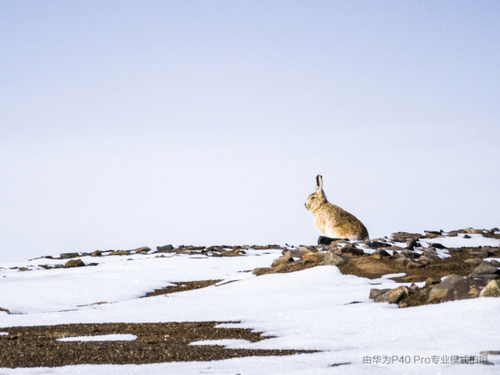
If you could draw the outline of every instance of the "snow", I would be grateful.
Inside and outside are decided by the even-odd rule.
[[[257,267],[268,267],[282,252],[278,250],[249,250],[245,256],[223,258],[177,255],[158,258],[153,255],[113,256],[81,258],[86,264],[99,263],[95,266],[45,270],[38,265],[64,263],[64,260],[37,259],[20,266],[32,265],[33,271],[20,272],[5,264],[0,271],[0,307],[10,310],[12,314],[0,313],[0,329],[15,326],[51,325],[73,323],[223,321],[218,327],[239,327],[252,329],[274,337],[254,343],[243,340],[198,341],[190,345],[223,345],[229,348],[317,350],[316,353],[277,357],[251,357],[209,362],[189,362],[142,365],[83,365],[54,368],[2,369],[2,374],[121,374],[125,373],[154,374],[174,373],[179,374],[331,374],[442,373],[464,374],[471,373],[498,374],[500,356],[487,356],[496,366],[435,363],[431,360],[447,356],[479,356],[481,351],[500,350],[500,341],[490,327],[500,307],[500,298],[482,298],[402,309],[386,303],[375,303],[367,297],[371,288],[394,288],[401,284],[390,279],[404,274],[387,275],[375,280],[341,274],[336,266],[321,266],[286,274],[272,274],[256,277],[250,271]],[[180,293],[143,298],[145,293],[179,282],[210,279],[223,280],[215,285]],[[474,234],[471,239],[461,239],[460,245],[480,243],[499,247],[500,240],[482,239]],[[381,357],[392,363],[363,363]],[[451,246],[447,239],[442,239],[445,246]],[[431,239],[432,244],[441,239]],[[408,357],[411,363],[403,363]],[[403,359],[402,363],[392,358]]]
[[[68,342],[72,342],[79,341],[83,342],[102,341],[132,341],[137,339],[137,336],[132,334],[110,334],[108,335],[101,335],[87,336],[69,337],[58,339],[56,341]]]

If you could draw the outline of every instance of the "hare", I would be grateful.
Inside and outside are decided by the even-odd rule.
[[[328,202],[322,187],[322,175],[316,176],[316,192],[310,195],[306,200],[305,207],[312,212],[315,224],[320,233],[331,238],[346,238],[350,240],[363,240],[369,238],[368,232],[365,226],[353,215],[339,207]]]

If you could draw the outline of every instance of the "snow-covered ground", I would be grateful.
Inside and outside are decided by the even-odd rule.
[[[452,363],[457,356],[474,356],[480,359],[480,351],[500,351],[500,340],[494,328],[500,307],[500,298],[482,298],[402,309],[385,303],[375,303],[367,297],[371,288],[393,288],[399,285],[387,277],[374,280],[341,274],[336,266],[321,266],[287,274],[273,274],[256,277],[250,271],[257,267],[268,267],[282,252],[278,250],[248,250],[245,256],[221,258],[170,254],[163,258],[147,255],[92,257],[80,258],[86,263],[99,263],[95,266],[47,270],[37,265],[63,263],[67,260],[39,259],[15,266],[34,266],[32,271],[20,272],[10,264],[0,265],[0,307],[10,310],[11,314],[0,312],[0,336],[4,327],[46,325],[69,323],[229,321],[242,323],[227,323],[221,326],[251,328],[275,337],[254,343],[243,340],[220,340],[216,342],[229,348],[318,350],[318,353],[276,357],[251,357],[209,362],[188,362],[141,365],[83,365],[54,368],[37,368],[1,369],[1,374],[197,374],[377,374],[395,373],[424,374],[452,373],[499,374],[500,356],[489,355],[487,359],[496,365]],[[174,294],[142,298],[146,293],[178,282],[209,279],[224,280],[213,286]],[[451,247],[484,245],[500,246],[500,241],[473,235],[471,239],[456,238],[431,240]],[[193,345],[211,344],[196,341]]]

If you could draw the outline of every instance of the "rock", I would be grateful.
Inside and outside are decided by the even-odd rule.
[[[289,256],[281,256],[273,261],[271,267],[274,268],[279,266],[288,262],[292,262],[293,260],[293,258]]]
[[[317,252],[319,253],[310,253],[303,255],[302,260],[306,262],[322,263],[324,259],[324,255],[325,254]]]
[[[479,280],[468,277],[464,279],[457,282],[450,287],[447,292],[444,296],[441,301],[445,302],[464,299],[477,298],[482,290],[487,284],[486,280],[479,279]]]
[[[292,249],[290,250],[284,251],[283,250],[282,255],[287,256],[291,258],[293,257],[302,259],[303,254],[302,253],[300,250]]]
[[[425,256],[421,256],[418,260],[419,263],[425,265],[427,265],[435,262],[435,260]]]
[[[66,259],[75,258],[79,256],[79,254],[77,253],[61,253],[60,255],[60,259]]]
[[[435,285],[430,292],[428,302],[439,302],[446,294],[451,287],[457,282],[463,280],[462,276],[454,274],[450,274],[452,275],[447,276],[443,281]]]
[[[487,261],[482,261],[472,272],[469,276],[475,278],[473,277],[495,278],[499,278],[500,276],[500,270]]]
[[[398,257],[395,261],[395,262],[404,266],[407,266],[411,261],[411,260],[405,257]]]
[[[438,278],[432,277],[428,277],[425,282],[424,287],[425,288],[432,286],[433,285],[438,284],[442,281]]]
[[[382,257],[388,257],[391,255],[385,250],[380,248],[376,250],[373,254],[377,254],[381,256]]]
[[[430,231],[424,230],[425,234],[425,238],[434,238],[443,237],[443,231]]]
[[[489,257],[494,255],[493,253],[488,250],[489,249],[483,248],[485,249],[479,249],[481,250],[471,252],[471,255],[476,256],[483,258]]]
[[[357,249],[353,244],[351,244],[343,247],[339,250],[343,253],[348,253],[358,255],[363,255],[364,253],[365,252],[361,249]]]
[[[370,291],[369,298],[374,300],[381,295],[385,293],[390,291],[392,289],[371,289]]]
[[[132,250],[133,252],[138,253],[145,254],[143,253],[148,253],[152,249],[146,246],[142,246],[144,247],[140,247]]]
[[[480,293],[480,297],[500,297],[500,281],[498,280],[490,280],[486,286]]]
[[[312,252],[317,252],[317,249],[313,246],[301,246],[300,248],[300,252],[301,250],[302,254],[304,254]]]
[[[78,267],[85,266],[84,262],[80,259],[73,259],[71,260],[70,260],[65,263],[65,267],[69,267],[67,268],[74,267]]]
[[[407,249],[412,250],[416,247],[420,245],[419,244],[416,238],[412,238],[407,240]]]
[[[391,247],[391,246],[392,245],[384,242],[374,241],[370,241],[366,244],[369,248],[376,249],[381,248],[386,247],[384,248]]]
[[[411,260],[410,260],[406,266],[409,270],[410,269],[422,268],[426,266],[426,264],[422,263],[418,263]]]
[[[97,257],[102,256],[102,251],[98,250],[97,250],[91,253],[92,258],[93,257]]]
[[[117,256],[130,255],[130,250],[120,250],[116,251],[112,251],[109,255]]]
[[[466,228],[465,227],[464,231],[469,234],[483,234],[484,230],[480,229]]]
[[[409,288],[405,286],[400,286],[400,287],[390,290],[384,293],[377,296],[374,300],[376,303],[382,302],[397,303],[402,299],[407,296],[410,292]]]
[[[472,238],[468,235],[466,234],[462,237],[465,239],[469,239]]]
[[[499,268],[500,266],[500,262],[495,259],[491,259],[493,260],[490,260],[490,263],[495,267]]]
[[[393,241],[398,242],[408,242],[408,240],[417,239],[421,238],[424,236],[422,234],[414,233],[400,232],[396,232],[398,233],[394,233],[390,236]]]
[[[238,253],[240,252],[231,251],[228,251],[224,250],[220,252],[220,256],[225,257],[229,257],[240,256],[242,255]]]
[[[329,245],[333,242],[341,240],[348,240],[345,238],[331,238],[323,236],[319,236],[317,244],[319,245],[321,244],[325,245]]]
[[[466,260],[465,259],[464,263],[469,264],[476,266],[477,266],[483,262],[484,261],[480,258],[471,258]]]
[[[323,265],[330,265],[339,266],[347,263],[348,259],[345,257],[330,252],[326,252],[324,256]]]
[[[265,274],[270,273],[271,269],[272,268],[266,267],[262,268],[256,268],[252,271],[252,275],[253,274],[257,276]]]
[[[433,243],[429,246],[435,249],[446,249],[448,248],[443,245],[439,243]]]

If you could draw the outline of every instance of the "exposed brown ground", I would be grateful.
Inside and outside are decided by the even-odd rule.
[[[222,346],[208,346],[188,345],[192,342],[203,340],[226,339],[244,339],[255,343],[266,338],[261,333],[239,328],[215,328],[218,322],[201,322],[199,323],[159,323],[137,324],[120,323],[108,324],[77,324],[50,326],[18,327],[2,328],[10,335],[0,336],[0,367],[51,367],[81,364],[139,364],[181,361],[207,361],[250,356],[281,356],[306,352],[293,350],[268,350],[226,349]],[[60,342],[56,339],[67,337],[114,334],[117,333],[138,335],[135,341]]]

